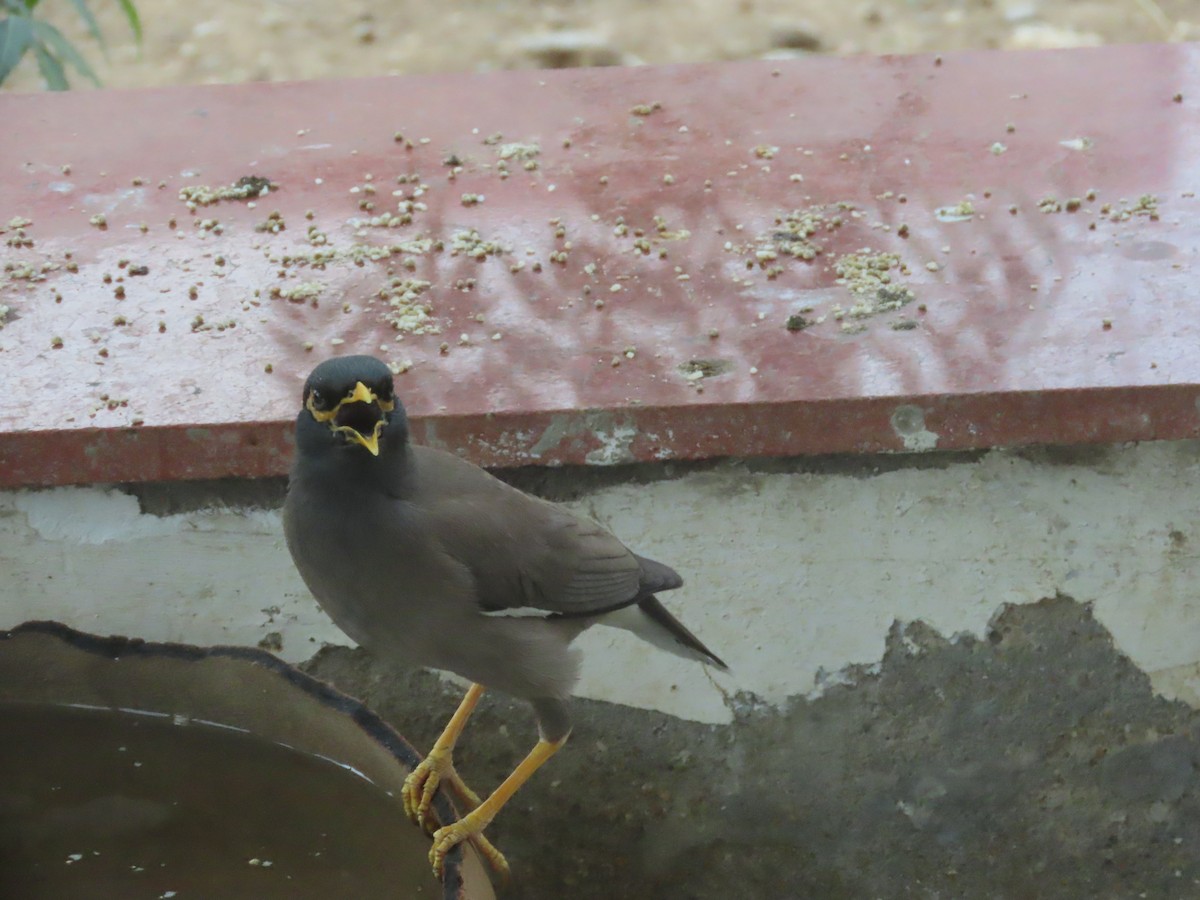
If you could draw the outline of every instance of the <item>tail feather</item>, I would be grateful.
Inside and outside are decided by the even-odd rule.
[[[634,554],[641,568],[641,593],[648,594],[653,594],[661,591],[679,588],[683,583],[683,579],[674,569],[660,562]]]
[[[606,614],[597,621],[602,624],[627,630],[650,643],[677,656],[706,663],[727,671],[728,666],[662,605],[653,594],[639,599],[636,603]]]

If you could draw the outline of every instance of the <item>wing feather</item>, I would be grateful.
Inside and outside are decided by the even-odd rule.
[[[628,604],[649,593],[643,587],[664,583],[660,569],[675,574],[665,566],[646,571],[641,560],[600,524],[557,505],[523,493],[449,455],[417,447],[422,452],[418,460],[423,475],[424,496],[417,499],[443,551],[470,571],[476,586],[477,602],[484,612],[501,614],[507,610],[542,610],[548,615],[584,616],[609,611]]]

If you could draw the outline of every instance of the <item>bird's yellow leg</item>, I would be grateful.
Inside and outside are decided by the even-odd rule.
[[[429,856],[435,875],[441,877],[445,856],[452,848],[465,840],[471,840],[483,852],[477,839],[504,805],[531,776],[565,744],[566,736],[556,741],[540,740],[530,753],[492,794],[475,809],[457,822],[439,829],[433,834],[433,844]],[[491,848],[496,857],[484,854],[495,869],[503,875],[507,875],[507,864],[500,853]]]
[[[457,806],[464,812],[470,812],[480,805],[481,799],[463,780],[456,769],[452,769],[445,780],[447,785],[453,790],[457,799]]]
[[[429,813],[433,798],[440,782],[446,780],[462,800],[473,809],[480,804],[479,797],[465,785],[454,768],[452,755],[455,744],[484,691],[484,686],[473,683],[429,753],[406,778],[403,786],[402,797],[406,813],[414,822],[431,831],[433,823]]]

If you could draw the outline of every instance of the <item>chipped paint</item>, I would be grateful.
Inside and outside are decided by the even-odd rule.
[[[576,431],[574,424],[577,417],[566,414],[557,414],[552,416],[550,422],[530,450],[530,455],[536,459],[560,445],[565,438]]]
[[[810,702],[822,698],[832,689],[836,687],[854,687],[867,678],[878,676],[882,669],[882,664],[878,662],[868,665],[851,665],[831,672],[819,667],[814,677],[815,686],[803,696]]]
[[[614,422],[608,431],[597,429],[593,431],[594,436],[601,442],[601,446],[587,453],[586,462],[591,465],[613,465],[631,462],[635,459],[631,449],[632,443],[638,434],[636,427],[631,424],[632,419],[626,419],[625,422],[619,423]]]
[[[620,415],[604,411],[592,411],[580,414],[560,414],[553,416],[550,423],[529,451],[530,458],[537,459],[562,445],[568,439],[590,438],[600,445],[587,452],[585,459],[588,464],[606,466],[633,462],[636,458],[632,450],[632,443],[640,435],[632,415]]]
[[[912,405],[897,406],[890,419],[893,430],[901,439],[906,450],[915,451],[926,451],[936,449],[939,438],[937,434],[927,430],[925,426],[924,411],[919,407]]]
[[[523,463],[531,460],[531,455],[528,449],[533,440],[533,432],[525,430],[518,430],[509,432],[503,432],[495,441],[477,437],[470,438],[472,446],[475,450],[482,451],[480,455],[490,459],[502,459],[518,463]]]
[[[566,506],[596,518],[636,551],[673,565],[685,578],[684,588],[662,595],[663,602],[730,663],[733,673],[704,676],[689,662],[653,652],[625,632],[593,628],[578,641],[584,655],[579,694],[701,721],[728,721],[727,697],[746,690],[768,704],[862,680],[888,641],[905,656],[922,650],[922,629],[892,623],[923,621],[944,634],[982,635],[1002,604],[1032,602],[1061,589],[1094,606],[1096,616],[1162,693],[1200,706],[1200,628],[1192,586],[1200,577],[1200,558],[1190,524],[1200,520],[1200,498],[1178,488],[1198,477],[1194,443],[1144,444],[1108,450],[1102,464],[1039,464],[1014,453],[994,452],[976,462],[866,476],[806,472],[766,474],[735,465],[645,484],[621,484],[592,492]],[[198,643],[255,644],[274,631],[282,635],[284,659],[305,660],[324,642],[346,643],[302,585],[283,545],[278,509],[208,507],[166,516],[144,514],[133,496],[109,488],[0,492],[0,629],[28,619],[54,619],[94,631]],[[599,422],[593,417],[573,430],[580,440],[604,439],[599,455],[619,460],[633,431],[632,422]]]
[[[420,424],[423,430],[423,436],[420,443],[440,450],[449,451],[450,449],[446,443],[438,434],[438,423],[432,419],[424,419]]]

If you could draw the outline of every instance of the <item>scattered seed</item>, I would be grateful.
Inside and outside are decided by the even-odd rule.
[[[202,185],[186,186],[180,189],[178,195],[180,200],[185,202],[190,210],[200,206],[212,205],[225,200],[248,200],[265,195],[278,187],[265,177],[257,175],[248,175],[240,178],[230,186],[215,188]]]
[[[792,332],[796,332],[804,330],[814,324],[811,320],[800,314],[792,314],[787,319],[785,325],[786,330]]]

